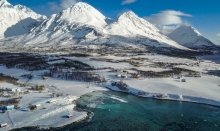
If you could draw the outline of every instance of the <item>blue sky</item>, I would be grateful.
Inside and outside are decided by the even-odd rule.
[[[103,13],[106,16],[113,18],[117,17],[119,13],[128,10],[132,10],[137,14],[142,17],[150,17],[154,16],[161,17],[164,19],[160,19],[159,23],[162,23],[167,20],[172,24],[172,22],[182,23],[186,23],[190,24],[199,30],[202,34],[210,39],[217,44],[220,44],[220,0],[83,0],[83,2],[86,2],[93,6]],[[21,4],[27,6],[38,13],[43,14],[48,16],[54,13],[58,12],[63,9],[66,8],[77,0],[7,0],[12,4]],[[169,12],[162,12],[167,11]]]

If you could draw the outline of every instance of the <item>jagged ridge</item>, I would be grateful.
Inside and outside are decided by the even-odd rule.
[[[14,39],[9,38],[2,43],[5,45],[9,45],[14,48],[22,47],[29,48],[60,48],[67,48],[71,47],[75,45],[86,44],[88,45],[93,44],[119,44],[124,43],[136,45],[137,44],[144,44],[149,46],[158,47],[170,47],[187,50],[189,49],[170,39],[166,36],[161,33],[157,28],[144,19],[137,16],[134,12],[130,11],[126,12],[119,16],[117,20],[110,23],[105,21],[107,21],[105,16],[93,7],[86,3],[80,2],[65,10],[58,14],[55,14],[41,22],[41,23],[33,28],[27,33],[25,35],[19,36]],[[21,10],[21,14],[23,19],[29,17],[33,19],[38,19],[43,16],[41,16],[35,13],[29,9],[23,6],[13,6],[12,10]],[[4,21],[8,21],[10,15],[14,11],[5,11],[10,13],[7,13],[5,15]],[[32,22],[23,23],[28,26]],[[13,21],[21,21],[21,19],[17,19]],[[10,23],[10,25],[17,24],[15,23]],[[11,43],[7,44],[8,40]]]

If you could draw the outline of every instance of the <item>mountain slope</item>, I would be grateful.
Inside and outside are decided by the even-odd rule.
[[[214,44],[209,40],[201,35],[201,33],[194,28],[190,26],[186,25],[183,25],[181,26],[168,35],[170,38],[184,46],[189,48],[198,49],[204,49],[214,47],[216,47],[216,45]]]
[[[84,46],[110,44],[114,45],[117,44],[121,46],[128,45],[136,46],[137,45],[145,45],[158,48],[163,47],[170,48],[170,47],[179,49],[188,50],[188,48],[185,48],[161,33],[158,29],[147,21],[139,17],[134,13],[130,11],[126,12],[119,16],[117,20],[109,22],[109,20],[101,13],[93,7],[86,3],[80,2],[67,9],[63,11],[58,14],[55,14],[41,22],[38,26],[34,27],[30,32],[23,35],[18,36],[15,38],[8,38],[3,41],[0,41],[5,48],[21,48],[39,50],[61,50],[65,48],[70,49],[76,46]]]
[[[135,14],[131,11],[123,13],[116,21],[109,24],[105,23],[106,17],[99,12],[91,6],[82,2],[80,2],[56,15],[52,15],[49,19],[44,21],[40,26],[32,30],[31,36],[29,40],[28,39],[26,45],[31,46],[34,44],[38,45],[42,45],[46,43],[48,48],[52,41],[53,46],[57,46],[61,47],[65,45],[65,47],[70,47],[76,44],[126,44],[124,43],[131,44],[143,44],[151,46],[160,47],[175,47],[181,49],[188,49],[184,47],[171,40],[167,37],[161,34],[158,29],[144,19],[140,18]]]
[[[138,37],[147,38],[153,41],[157,41],[157,43],[160,43],[164,45],[164,46],[168,46],[175,47],[181,49],[186,49],[186,48],[171,40],[167,37],[159,32],[159,30],[154,26],[144,19],[137,16],[134,12],[130,11],[124,13],[120,16],[119,17],[117,21],[113,23],[109,26],[109,34],[114,35],[124,36],[128,38],[133,37]],[[157,46],[156,44],[152,46]]]
[[[105,26],[106,24],[105,19],[106,19],[104,15],[102,14],[97,10],[93,7],[86,3],[80,2],[77,3],[71,7],[63,11],[60,15],[60,19],[63,20],[68,21],[70,23],[81,23],[93,26]]]
[[[9,3],[5,0],[0,0],[0,15],[1,13],[0,22],[0,38],[6,37],[23,34],[23,33],[27,32],[30,28],[36,24],[37,20],[39,20],[44,18],[46,17],[37,14],[30,9],[24,6],[20,5],[16,5],[14,6]],[[5,32],[9,29],[10,27],[10,31],[9,32]],[[16,27],[15,28],[13,31],[12,26]]]
[[[70,33],[76,36],[80,34],[81,33],[76,33],[80,30],[83,30],[83,26],[85,28],[93,28],[95,29],[102,28],[107,25],[106,24],[105,19],[106,19],[104,15],[103,15],[97,10],[91,6],[87,4],[82,2],[78,2],[78,3],[67,9],[58,14],[55,14],[46,20],[42,22],[43,23],[31,31],[34,33],[38,34],[44,32],[49,32],[52,34],[66,33]],[[82,33],[81,36],[84,36]]]
[[[53,15],[42,23],[39,27],[34,30],[37,31],[55,31],[59,30],[66,31],[71,31],[71,28],[75,26],[83,26],[88,25],[86,26],[102,27],[106,25],[105,19],[106,19],[104,15],[103,15],[97,10],[91,6],[87,4],[82,2],[78,2],[78,3],[67,9],[63,11],[58,14],[55,14]]]
[[[57,14],[52,15],[51,17],[45,20],[38,26],[32,29],[30,33],[24,36],[17,38],[21,40],[22,40],[26,47],[36,47],[36,48],[45,46],[45,48],[49,47],[56,48],[56,47],[63,48],[68,48],[72,46],[77,43],[79,44],[82,40],[90,40],[95,39],[100,36],[102,35],[103,29],[106,24],[105,19],[106,19],[104,15],[103,15],[97,10],[91,6],[85,3],[81,2],[79,2],[71,7]]]
[[[9,4],[6,0],[0,0],[0,7],[6,6],[10,6],[10,2]]]

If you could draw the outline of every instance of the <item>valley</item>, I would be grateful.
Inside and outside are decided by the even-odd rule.
[[[80,1],[70,5],[66,8],[59,8],[60,11],[47,16],[39,14],[24,5],[14,5],[5,0],[0,0],[0,131],[17,130],[84,130],[151,130],[166,131],[172,129],[187,130],[208,130],[219,131],[220,85],[220,46],[207,38],[188,22],[183,22],[180,17],[192,17],[191,15],[182,13],[178,11],[164,11],[159,13],[173,15],[168,22],[177,20],[177,24],[165,25],[159,25],[147,17],[127,9],[113,17],[106,16],[90,4]],[[162,26],[176,27],[166,34],[166,28],[162,29]],[[150,17],[158,17],[158,14],[154,14]]]
[[[9,124],[7,129],[19,128],[26,126],[39,126],[43,128],[58,127],[87,118],[89,112],[85,111],[81,111],[73,107],[78,106],[73,102],[82,95],[95,91],[104,91],[111,90],[119,92],[123,92],[137,96],[142,97],[164,100],[171,100],[183,102],[192,102],[216,106],[220,106],[220,98],[218,94],[220,90],[220,79],[217,75],[209,74],[210,70],[220,71],[220,64],[212,60],[206,60],[204,56],[194,56],[194,58],[184,58],[161,55],[153,53],[126,53],[126,55],[118,55],[116,52],[115,55],[92,53],[82,54],[73,52],[68,54],[63,53],[59,54],[50,53],[46,54],[20,53],[3,53],[2,51],[0,64],[1,82],[1,107],[9,105],[14,105],[13,110],[9,110],[0,114],[2,116],[0,120]],[[18,99],[16,105],[9,102],[14,99]],[[74,119],[65,118],[72,113]],[[26,116],[28,119],[19,119],[21,116]],[[118,84],[113,84],[115,82]]]

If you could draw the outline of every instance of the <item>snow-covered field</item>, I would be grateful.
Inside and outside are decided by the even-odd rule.
[[[8,69],[4,66],[0,66],[0,73],[18,78],[20,83],[26,83],[27,80],[21,77],[21,75],[26,74],[33,74],[34,78],[27,84],[34,85],[39,85],[37,84],[45,85],[46,90],[42,92],[30,92],[26,94],[15,96],[16,97],[23,96],[19,104],[19,109],[8,111],[5,113],[0,113],[0,123],[7,123],[9,127],[5,128],[0,128],[0,131],[7,130],[29,126],[39,126],[43,128],[55,127],[59,127],[79,121],[85,119],[87,116],[87,112],[74,110],[75,104],[72,102],[77,99],[82,95],[93,91],[100,90],[106,90],[105,88],[97,86],[91,83],[87,83],[74,81],[69,81],[58,79],[49,78],[48,80],[44,80],[39,76],[43,71],[28,71],[14,68]],[[19,87],[15,85],[5,82],[0,83],[0,88],[16,89],[18,88],[22,90],[26,90],[30,87]],[[30,103],[32,105],[39,105],[38,109],[34,111],[30,111],[28,107],[29,107]],[[64,95],[57,98],[51,98],[51,93],[58,93]],[[0,97],[0,101],[2,100],[6,100],[9,98]],[[67,118],[68,114],[72,114],[72,118]]]
[[[52,127],[60,127],[83,119],[87,116],[86,112],[78,111],[74,109],[75,105],[74,100],[78,99],[81,95],[98,90],[109,90],[105,87],[118,91],[123,91],[110,85],[112,81],[118,81],[120,80],[127,84],[129,90],[125,92],[144,97],[149,97],[159,99],[164,99],[182,101],[195,102],[220,106],[220,77],[208,74],[206,73],[210,70],[220,70],[220,65],[218,62],[218,57],[212,57],[216,59],[208,59],[207,56],[199,57],[199,60],[194,59],[171,57],[162,55],[150,54],[146,54],[131,57],[127,56],[117,56],[111,55],[103,56],[95,55],[88,57],[62,57],[71,60],[83,62],[95,68],[96,70],[91,71],[106,78],[106,82],[102,83],[67,80],[49,77],[48,79],[42,79],[42,73],[50,71],[47,69],[43,70],[31,71],[15,68],[8,68],[2,64],[0,67],[0,73],[17,78],[19,83],[26,83],[26,87],[19,87],[11,83],[3,82],[0,83],[0,88],[17,89],[25,91],[34,85],[44,85],[46,89],[40,92],[36,91],[30,91],[25,94],[18,94],[17,97],[21,96],[22,98],[19,104],[19,108],[5,113],[0,113],[0,123],[8,123],[8,127],[0,129],[1,130],[6,130],[29,126],[39,126],[43,128]],[[186,69],[199,72],[202,77],[192,77],[184,76],[184,73],[180,75],[182,78],[175,78],[178,76],[168,77],[157,77],[153,78],[147,77],[132,78],[130,75],[133,73],[138,73],[138,70],[145,71],[153,71],[157,73],[160,73],[164,71],[171,71],[175,67]],[[30,105],[38,105],[37,109],[33,111],[28,110]],[[66,62],[59,59],[47,63],[51,64]],[[30,74],[34,77],[29,80],[21,76],[26,74]],[[123,102],[127,102],[116,97],[111,98]],[[63,94],[58,97],[52,97],[52,94]],[[70,119],[65,117],[70,114],[74,115]],[[131,61],[137,62],[139,66],[133,65]],[[0,97],[0,100],[6,100],[9,98]],[[183,78],[187,82],[181,82]],[[127,76],[122,79],[121,75]],[[155,64],[157,63],[164,63],[161,65]],[[139,94],[140,92],[145,94]]]
[[[190,26],[183,26],[167,36],[145,19],[140,17],[131,11],[124,12],[116,19],[108,18],[91,5],[83,2],[79,2],[64,10],[47,18],[22,5],[13,5],[5,0],[0,0],[0,20],[0,108],[4,107],[12,103],[17,108],[0,114],[0,123],[8,123],[7,128],[0,128],[0,131],[29,126],[39,126],[44,128],[51,127],[58,127],[78,121],[85,118],[88,112],[80,112],[73,108],[76,106],[75,102],[81,95],[98,90],[107,90],[106,86],[112,90],[123,91],[110,85],[111,83],[122,80],[128,87],[128,93],[144,97],[162,98],[172,100],[195,102],[220,106],[220,55],[198,56],[194,56],[204,52],[197,52],[196,50],[219,53],[219,48],[210,41],[204,37],[194,28]],[[123,102],[127,102],[115,96],[111,98]],[[19,102],[14,102],[15,98],[19,98]],[[72,118],[66,118],[67,115],[72,115]],[[31,54],[32,51],[40,54]],[[35,109],[30,112],[31,107]],[[166,56],[171,55],[177,57]]]
[[[125,82],[130,86],[141,91],[152,93],[171,94],[177,95],[184,98],[184,96],[194,97],[207,99],[211,100],[218,101],[218,103],[210,103],[202,102],[202,100],[194,101],[200,103],[213,104],[219,106],[220,106],[220,94],[219,96],[220,88],[220,79],[219,77],[209,76],[202,76],[201,78],[197,78],[187,77],[185,78],[187,82],[182,82],[179,80],[174,79],[170,78],[147,79],[133,81],[135,80],[126,80]],[[179,99],[185,100],[181,98],[177,98],[177,100],[181,100]],[[190,99],[185,99],[186,101],[190,101]]]
[[[48,93],[29,93],[31,94],[24,95],[20,103],[20,108],[15,110],[5,112],[7,113],[1,113],[0,122],[3,123],[7,123],[9,127],[0,129],[1,130],[9,130],[15,128],[19,128],[27,126],[39,126],[43,128],[56,127],[58,127],[73,123],[74,122],[79,121],[86,118],[87,116],[87,112],[83,112],[74,110],[75,104],[72,103],[73,100],[77,98],[77,97],[68,96],[66,97],[55,98],[51,99]],[[30,111],[28,107],[30,105],[28,104],[38,105],[38,107],[35,111]],[[67,118],[67,115],[71,115],[70,114],[74,117],[71,118]],[[54,101],[50,103],[47,101],[52,101],[53,100]]]

